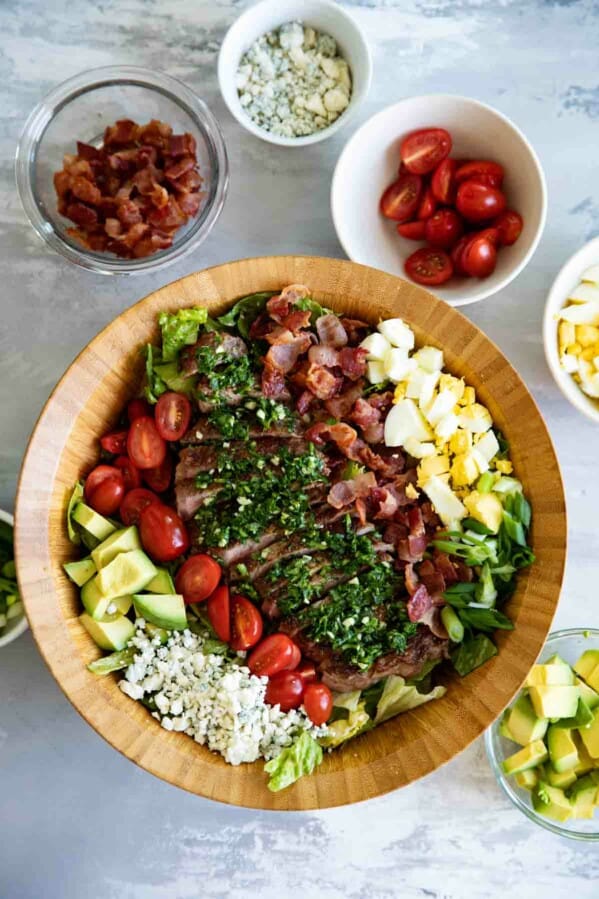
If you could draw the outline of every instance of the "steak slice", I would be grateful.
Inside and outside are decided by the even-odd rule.
[[[252,440],[261,441],[268,438],[278,438],[282,440],[290,440],[303,435],[305,429],[303,424],[299,421],[294,421],[290,427],[283,423],[279,424],[274,424],[263,429],[258,423],[248,423],[249,431],[248,438]],[[201,445],[207,443],[216,443],[229,442],[215,425],[210,422],[207,417],[202,416],[190,428],[180,442],[184,445]]]
[[[175,484],[194,477],[201,472],[209,472],[217,467],[219,458],[223,452],[223,448],[215,444],[200,444],[202,445],[185,447],[179,454],[179,462],[176,468],[175,479]],[[310,449],[312,445],[305,441],[294,437],[288,440],[284,440],[279,437],[265,437],[256,447],[261,455],[268,456],[273,455],[284,446],[294,455],[298,455]],[[246,441],[229,441],[226,450],[227,456],[235,460],[246,459],[250,456],[250,447]]]
[[[214,391],[210,385],[208,378],[202,376],[198,382],[197,389],[198,398],[196,402],[201,413],[207,413],[213,410],[217,406],[234,407],[238,406],[245,400],[259,399],[263,396],[260,381],[256,378],[253,386],[246,390],[240,393],[231,387],[225,387],[218,391]],[[282,397],[282,399],[291,398],[289,393],[286,397]]]
[[[196,354],[199,347],[213,347],[217,353],[233,358],[239,358],[248,354],[247,346],[242,338],[222,332],[209,332],[202,335],[196,344],[183,349],[180,355],[180,367],[182,374],[186,377],[193,377],[198,371]]]

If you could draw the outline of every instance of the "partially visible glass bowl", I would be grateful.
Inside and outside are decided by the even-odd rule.
[[[49,93],[31,113],[25,124],[16,154],[16,181],[22,204],[33,227],[48,245],[73,263],[101,274],[123,274],[146,273],[174,262],[199,245],[209,234],[222,210],[228,186],[228,161],[223,137],[217,121],[205,103],[180,81],[163,73],[132,66],[118,66],[88,70],[66,81]],[[189,132],[196,138],[199,169],[204,180],[205,200],[197,216],[176,232],[172,246],[149,257],[138,259],[123,259],[110,254],[91,251],[80,246],[65,233],[74,224],[58,214],[53,175],[62,168],[64,154],[76,152],[77,140],[100,146],[105,127],[123,118],[130,118],[143,125],[153,118],[171,125],[175,132]]]
[[[501,715],[485,733],[485,744],[490,764],[500,786],[516,807],[532,821],[555,834],[582,841],[599,841],[599,808],[593,819],[585,820],[571,819],[565,822],[558,822],[537,813],[532,806],[530,793],[516,784],[514,779],[505,775],[500,763],[515,751],[514,743],[502,737],[499,731]],[[586,648],[599,648],[599,629],[579,629],[559,630],[549,635],[538,662],[542,662],[557,653],[568,663],[573,664]]]

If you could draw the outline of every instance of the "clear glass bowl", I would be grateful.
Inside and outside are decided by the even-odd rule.
[[[561,836],[583,841],[599,841],[599,808],[593,819],[585,820],[571,819],[565,822],[558,822],[538,814],[532,806],[529,792],[516,784],[514,780],[503,773],[501,762],[515,751],[514,743],[505,739],[499,732],[501,717],[485,732],[485,744],[490,764],[500,786],[516,807],[532,821],[544,828]],[[572,665],[586,648],[599,648],[599,629],[569,629],[554,632],[549,636],[539,659],[540,663],[556,653]]]
[[[217,121],[204,102],[180,81],[162,73],[131,66],[95,68],[69,79],[50,92],[32,112],[26,122],[16,153],[16,181],[22,204],[33,227],[47,244],[73,263],[101,274],[123,274],[144,273],[164,266],[182,257],[200,244],[212,229],[222,209],[228,186],[228,161],[223,137]],[[154,118],[170,124],[175,132],[191,132],[196,139],[199,169],[204,180],[205,200],[197,216],[176,232],[172,246],[149,257],[134,260],[118,258],[112,254],[90,251],[80,246],[67,235],[65,230],[74,224],[58,214],[53,174],[62,168],[64,153],[75,153],[77,140],[100,146],[105,127],[123,118],[129,118],[143,124]]]

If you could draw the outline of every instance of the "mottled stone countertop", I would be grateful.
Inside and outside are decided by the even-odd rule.
[[[135,300],[164,283],[199,268],[240,257],[274,252],[342,256],[328,210],[329,181],[339,152],[359,121],[306,152],[292,152],[265,144],[241,130],[226,109],[216,86],[216,60],[221,37],[247,3],[234,0],[21,0],[0,2],[0,412],[0,507],[12,508],[21,457],[37,414],[64,368],[99,329]],[[163,784],[113,751],[74,711],[53,681],[28,634],[0,653],[0,896],[7,899],[209,899],[216,897],[279,899],[293,895],[345,899],[428,896],[473,899],[506,896],[590,899],[599,895],[598,849],[557,838],[530,825],[502,796],[487,765],[481,741],[423,782],[367,804],[322,813],[268,814],[216,805]],[[541,317],[546,292],[560,264],[598,230],[599,6],[596,0],[356,0],[348,4],[370,39],[374,57],[374,82],[359,119],[404,96],[443,91],[474,96],[499,108],[522,127],[538,151],[546,172],[550,197],[548,225],[539,250],[523,274],[502,293],[464,311],[501,347],[524,377],[546,417],[563,468],[569,508],[570,546],[558,626],[599,626],[599,558],[597,431],[562,399],[547,370],[541,344]],[[160,68],[184,80],[204,97],[223,126],[231,161],[231,188],[223,214],[207,242],[187,259],[156,276],[114,280],[79,271],[43,248],[25,219],[15,191],[12,159],[23,121],[34,104],[59,81],[89,67],[125,62]]]

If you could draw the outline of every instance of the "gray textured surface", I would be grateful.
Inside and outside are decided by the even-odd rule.
[[[563,468],[571,517],[569,561],[557,626],[599,625],[595,576],[599,549],[597,455],[598,433],[561,398],[545,366],[540,335],[543,300],[558,267],[599,225],[596,146],[599,111],[599,6],[596,1],[386,0],[350,4],[372,43],[376,72],[370,97],[357,122],[326,143],[298,152],[271,147],[243,133],[227,112],[217,92],[215,65],[219,40],[246,3],[139,0],[24,0],[0,3],[0,271],[2,322],[0,333],[0,506],[12,508],[19,463],[32,425],[54,383],[83,345],[122,309],[157,286],[204,266],[248,255],[291,252],[341,255],[328,212],[328,187],[337,155],[354,128],[374,111],[404,96],[439,91],[469,94],[497,106],[523,128],[539,152],[546,171],[550,195],[548,226],[539,251],[524,273],[503,293],[465,311],[504,349],[530,386],[548,421]],[[75,713],[52,680],[28,635],[0,653],[0,896],[7,899],[175,899],[252,896],[275,899],[293,894],[334,899],[433,896],[472,899],[505,895],[596,898],[599,869],[598,850],[541,833],[512,809],[493,781],[480,742],[445,768],[405,791],[352,808],[317,814],[269,815],[223,807],[177,791],[140,770],[109,748]],[[223,214],[211,237],[193,256],[157,276],[128,280],[105,279],[77,271],[45,251],[24,219],[13,185],[12,159],[21,124],[32,106],[55,83],[87,67],[119,62],[155,66],[185,80],[207,100],[224,128],[232,165],[231,191]]]

